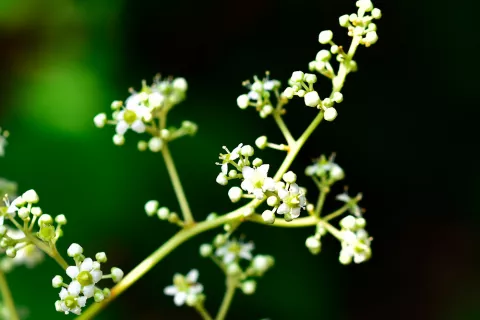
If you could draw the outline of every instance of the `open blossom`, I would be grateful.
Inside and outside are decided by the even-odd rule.
[[[142,133],[146,131],[145,121],[147,122],[151,120],[152,116],[150,110],[144,103],[142,94],[134,94],[126,100],[126,106],[123,110],[119,111],[116,117],[118,122],[116,126],[116,132],[120,135],[124,135],[129,128],[134,131],[138,133]]]
[[[175,305],[180,306],[187,302],[188,305],[190,301],[195,301],[198,296],[203,292],[203,286],[197,282],[199,275],[198,271],[195,269],[193,269],[185,276],[176,273],[173,280],[174,284],[166,287],[164,290],[165,295],[174,296],[174,301]]]
[[[223,257],[223,261],[225,264],[229,264],[233,262],[239,258],[242,258],[246,260],[252,260],[252,254],[251,252],[254,248],[254,244],[250,242],[246,243],[234,240],[231,240],[221,247],[217,249],[215,254],[220,257]]]
[[[103,275],[98,262],[94,262],[91,258],[87,258],[78,266],[69,266],[66,271],[67,275],[73,280],[72,283],[79,283],[82,293],[88,298],[94,295],[95,284],[100,281]]]
[[[240,152],[243,145],[244,144],[239,144],[231,153],[224,145],[223,149],[228,152],[225,154],[220,154],[219,159],[222,160],[222,163],[218,163],[216,164],[221,165],[221,170],[224,175],[227,175],[228,171],[228,165],[230,161],[234,161],[238,159],[240,156]]]
[[[68,287],[68,289],[62,288],[59,295],[61,300],[56,301],[55,306],[57,311],[67,314],[71,312],[80,316],[81,312],[81,308],[85,306],[87,298],[84,296],[80,296],[81,289],[79,284],[72,282]]]
[[[371,250],[370,246],[371,242],[367,232],[363,229],[359,229],[355,231],[349,230],[342,230],[342,235],[343,239],[341,243],[342,247],[339,259],[342,264],[348,264],[352,262],[352,257],[355,264],[361,263],[367,260],[371,257]]]
[[[266,191],[275,191],[275,183],[273,179],[267,176],[269,168],[269,164],[264,164],[256,168],[246,166],[242,169],[242,173],[244,180],[241,184],[241,188],[251,194],[254,194],[257,199],[263,199]]]
[[[288,220],[299,217],[301,209],[305,207],[306,203],[306,198],[305,196],[296,183],[294,183],[289,185],[288,189],[280,188],[279,187],[278,194],[283,203],[278,207],[277,214],[285,214],[285,218]]]

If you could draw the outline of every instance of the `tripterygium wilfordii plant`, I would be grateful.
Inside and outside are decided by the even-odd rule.
[[[216,235],[211,243],[203,243],[199,249],[201,256],[212,260],[224,274],[226,286],[225,296],[215,317],[211,316],[204,304],[208,291],[199,281],[199,273],[195,268],[185,275],[178,273],[173,276],[173,285],[165,284],[164,293],[173,297],[175,305],[185,305],[195,308],[203,319],[225,319],[237,288],[245,294],[254,294],[260,278],[274,265],[274,257],[265,254],[253,255],[254,243],[234,234],[241,225],[247,221],[278,227],[312,227],[313,233],[304,241],[307,248],[313,255],[321,252],[322,238],[329,233],[339,240],[341,247],[338,260],[343,264],[364,262],[371,257],[371,239],[365,229],[366,222],[359,204],[362,195],[351,196],[346,192],[334,195],[343,205],[335,211],[325,214],[324,205],[335,184],[344,179],[345,173],[332,157],[322,156],[305,169],[305,174],[295,173],[289,169],[305,143],[323,119],[334,122],[338,114],[337,105],[344,100],[342,91],[347,75],[357,70],[357,64],[354,58],[358,46],[369,47],[377,41],[375,20],[381,18],[381,12],[368,0],[361,0],[356,3],[358,9],[356,13],[341,16],[339,21],[352,39],[348,48],[334,42],[332,30],[320,31],[318,41],[329,48],[320,50],[308,66],[311,73],[293,72],[287,87],[282,89],[280,81],[271,78],[268,72],[264,78],[257,77],[243,83],[248,92],[237,97],[237,105],[242,109],[254,108],[262,118],[273,118],[284,137],[284,141],[271,142],[266,135],[259,136],[254,145],[260,150],[267,148],[276,149],[285,156],[280,168],[275,168],[259,156],[262,154],[251,145],[240,143],[232,150],[224,146],[218,158],[219,172],[215,181],[222,186],[228,186],[228,198],[239,207],[234,210],[223,214],[210,213],[204,221],[196,221],[189,205],[169,148],[171,142],[183,136],[196,134],[197,126],[192,122],[184,120],[179,127],[167,126],[167,115],[186,98],[187,82],[182,78],[155,78],[152,84],[143,83],[139,91],[130,90],[130,96],[124,101],[113,101],[111,117],[104,113],[95,116],[94,123],[97,127],[114,126],[113,143],[120,146],[124,144],[126,136],[133,133],[147,135],[137,143],[138,150],[162,153],[180,208],[173,210],[161,205],[161,200],[150,200],[143,206],[148,216],[155,216],[178,226],[180,230],[125,276],[119,268],[112,268],[109,274],[104,274],[101,267],[107,260],[104,252],[97,253],[94,259],[84,256],[82,247],[73,243],[66,252],[74,261],[69,265],[56,249],[56,242],[62,236],[66,218],[61,214],[54,219],[39,208],[37,194],[31,190],[16,198],[5,197],[5,206],[1,208],[0,245],[5,255],[0,266],[0,286],[10,318],[16,320],[18,316],[4,274],[18,264],[31,266],[40,261],[44,254],[54,258],[65,271],[66,276],[58,275],[53,278],[52,285],[60,290],[55,306],[59,312],[77,314],[79,320],[93,318],[104,307],[127,289],[182,243],[203,232],[223,226],[223,231]],[[298,96],[312,114],[312,121],[298,139],[292,135],[284,120],[288,104],[293,103]],[[328,96],[321,97],[317,88],[319,80],[314,72],[324,77],[333,88]],[[111,289],[99,287],[99,281],[109,277],[117,284]],[[306,177],[312,178],[319,191],[309,191],[304,188]],[[0,139],[0,149],[2,156],[6,141],[5,132]],[[342,216],[337,227],[331,221]],[[87,309],[88,298],[95,301]]]

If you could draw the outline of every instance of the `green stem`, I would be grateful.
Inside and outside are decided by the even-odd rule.
[[[229,277],[227,279],[226,291],[221,305],[218,313],[216,317],[216,320],[221,320],[225,319],[226,316],[229,308],[233,299],[236,289],[236,284],[237,284],[236,280]]]
[[[199,304],[195,305],[195,308],[199,314],[200,314],[203,319],[208,320],[212,320],[212,318],[211,316],[205,308],[202,302],[201,304]]]
[[[180,180],[173,160],[170,152],[168,148],[167,144],[165,144],[162,149],[162,154],[164,158],[166,166],[172,182],[183,216],[186,226],[191,226],[194,222],[194,220]]]
[[[294,139],[286,125],[281,116],[278,112],[274,112],[273,115],[274,119],[279,127],[284,136],[286,140],[288,145],[291,146],[295,143],[295,139]]]
[[[320,189],[320,194],[318,198],[317,203],[315,207],[315,215],[319,217],[320,217],[327,194],[326,190],[324,190]]]
[[[3,300],[4,303],[8,311],[9,319],[12,320],[19,320],[19,318],[10,289],[9,288],[5,275],[1,270],[0,272],[0,290],[2,294]]]
[[[350,207],[350,204],[346,204],[337,210],[322,218],[324,219],[321,220],[327,221],[331,220],[341,215],[347,211]]]
[[[276,219],[274,223],[273,224],[269,224],[264,221],[261,215],[257,214],[254,214],[246,218],[250,221],[257,223],[274,226],[277,227],[293,227],[291,228],[300,227],[314,226],[321,220],[315,216],[311,216],[300,218],[295,219],[291,221],[287,221],[283,219]]]

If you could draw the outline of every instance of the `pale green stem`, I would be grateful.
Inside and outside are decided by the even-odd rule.
[[[257,223],[274,226],[277,227],[293,227],[291,228],[300,227],[314,226],[321,220],[315,216],[311,216],[300,218],[295,219],[291,221],[287,221],[283,219],[279,219],[277,218],[273,224],[269,224],[264,221],[261,215],[257,214],[253,214],[247,218],[250,221]]]
[[[165,144],[162,149],[162,154],[164,158],[168,173],[169,173],[173,186],[176,195],[181,209],[186,226],[191,226],[194,222],[194,220],[187,200],[181,183],[173,160],[169,150],[167,144]]]
[[[200,315],[201,315],[202,319],[208,320],[212,320],[212,318],[211,316],[205,308],[203,304],[204,303],[195,305],[195,308]]]
[[[347,211],[350,207],[350,206],[348,203],[337,210],[322,218],[323,221],[328,221],[333,219],[341,215]]]
[[[236,290],[236,286],[237,282],[236,280],[231,278],[232,277],[227,277],[226,291],[221,305],[215,320],[222,320],[226,318],[227,313],[232,301]]]
[[[295,143],[295,139],[294,139],[286,125],[281,116],[278,112],[274,112],[273,115],[273,117],[279,127],[285,138],[287,142],[287,143],[290,147]]]
[[[1,270],[0,273],[0,290],[2,294],[3,302],[8,311],[9,319],[12,320],[19,320],[19,318],[10,289],[9,288],[5,275]]]
[[[319,217],[320,217],[323,207],[326,197],[326,195],[329,193],[325,191],[327,190],[322,190],[321,188],[317,203],[315,207],[315,215]]]

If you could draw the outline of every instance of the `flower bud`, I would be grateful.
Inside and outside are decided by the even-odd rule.
[[[116,283],[117,283],[123,279],[124,273],[120,268],[114,267],[111,270],[112,280]]]
[[[23,220],[25,220],[29,218],[29,215],[30,213],[27,207],[23,207],[18,210],[18,216]]]
[[[154,216],[157,211],[159,204],[157,200],[150,200],[145,204],[144,208],[148,216]]]
[[[242,198],[243,192],[239,187],[233,187],[228,191],[228,195],[230,199],[233,203],[237,202]]]
[[[53,224],[53,220],[51,216],[47,214],[42,214],[39,219],[38,222],[39,227],[41,227],[45,225],[49,225]]]
[[[263,164],[263,160],[259,158],[257,158],[253,160],[252,164],[254,167],[258,167],[262,165]]]
[[[253,156],[254,152],[254,150],[252,146],[248,145],[244,145],[241,149],[240,152],[243,156],[248,157]]]
[[[267,198],[267,203],[268,205],[273,207],[277,205],[279,201],[277,197],[275,196],[271,196]]]
[[[374,8],[371,12],[372,17],[375,19],[380,19],[382,16],[381,10],[377,8]]]
[[[316,91],[312,91],[305,94],[304,98],[305,102],[306,105],[310,107],[316,107],[320,102],[320,98],[317,92]]]
[[[153,152],[158,152],[162,149],[163,145],[163,141],[161,138],[157,137],[153,137],[149,140],[148,144],[148,148]]]
[[[267,145],[267,137],[265,136],[259,136],[255,141],[255,145],[260,149],[265,149]]]
[[[282,95],[288,99],[292,99],[294,95],[294,93],[295,93],[293,88],[289,87],[287,87],[282,94]]]
[[[356,225],[356,220],[354,216],[350,215],[349,215],[345,217],[340,221],[340,224],[343,228],[348,229],[354,229]]]
[[[249,105],[249,98],[247,94],[242,94],[244,95],[240,95],[237,99],[237,103],[238,107],[242,109],[246,109]]]
[[[324,113],[324,117],[326,121],[334,121],[337,116],[337,112],[335,108],[331,107],[332,108],[327,108]]]
[[[317,76],[315,74],[311,74],[307,73],[306,75],[305,73],[305,81],[310,84],[313,84],[317,82]]]
[[[344,27],[348,27],[349,25],[349,15],[345,14],[346,15],[342,15],[339,19],[339,22],[340,26]]]
[[[213,251],[212,245],[208,244],[202,244],[200,247],[200,255],[203,257],[207,257],[211,255]]]
[[[187,82],[184,78],[180,77],[175,79],[174,78],[173,84],[173,88],[179,91],[185,92],[188,88],[188,86]]]
[[[226,175],[222,173],[219,173],[219,174],[216,179],[216,182],[221,185],[225,185],[224,186],[228,184],[228,180]]]
[[[240,274],[241,274],[242,270],[238,264],[236,263],[230,263],[227,267],[226,273],[230,276],[236,276]]]
[[[39,198],[36,192],[32,189],[27,191],[22,195],[22,197],[26,202],[31,203],[37,203],[39,200]]]
[[[331,55],[330,51],[323,49],[318,52],[316,56],[316,61],[321,61],[326,62],[330,60],[331,59]]]
[[[214,245],[217,247],[223,246],[226,243],[227,239],[226,235],[222,234],[218,234],[214,239]]]
[[[316,237],[312,236],[311,236],[306,239],[306,246],[310,251],[312,254],[316,254],[320,253],[321,249],[321,243]]]
[[[170,210],[166,207],[160,207],[157,211],[157,215],[159,219],[163,220],[167,220],[169,216],[170,212]]]
[[[52,286],[55,288],[60,288],[63,284],[63,278],[59,275],[55,276],[52,280]]]
[[[246,280],[248,281],[244,281],[241,285],[241,289],[244,294],[249,295],[254,294],[256,289],[256,281],[252,280]]]
[[[60,225],[64,225],[67,224],[67,220],[65,216],[66,215],[60,214],[55,217],[55,222]]]
[[[70,246],[67,250],[67,255],[71,257],[74,257],[83,253],[83,248],[79,245],[75,243],[74,243],[70,245]]]
[[[113,137],[113,143],[118,146],[122,146],[125,142],[125,139],[123,135],[115,134]]]
[[[266,210],[262,213],[262,217],[265,222],[271,224],[273,224],[275,220],[275,213],[270,210]]]
[[[293,71],[291,78],[289,79],[293,82],[299,82],[303,81],[304,77],[304,73],[301,71],[295,71],[294,73]]]
[[[36,216],[37,217],[41,216],[43,212],[42,211],[40,207],[32,207],[31,210],[32,215]]]
[[[291,184],[296,182],[297,177],[295,173],[291,171],[289,171],[285,173],[282,178],[283,178],[284,181]]]
[[[329,43],[332,39],[333,38],[333,34],[331,30],[325,30],[321,32],[320,31],[319,37],[319,41],[321,44],[325,44]]]
[[[101,114],[97,114],[94,118],[94,123],[97,128],[103,128],[107,122],[107,117],[105,113],[99,113]]]
[[[16,254],[17,254],[17,250],[13,247],[8,247],[6,251],[6,255],[11,258],[15,258]]]

